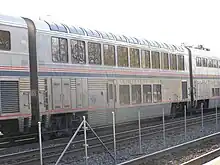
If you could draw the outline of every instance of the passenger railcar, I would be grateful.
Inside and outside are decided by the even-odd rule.
[[[202,102],[206,108],[212,108],[219,104],[219,73],[220,61],[212,56],[211,52],[202,48],[192,48],[174,45],[153,41],[98,31],[45,20],[33,20],[26,18],[0,15],[0,125],[0,129],[4,134],[17,132],[28,132],[32,128],[36,129],[37,123],[40,119],[42,121],[44,130],[52,130],[76,127],[84,114],[92,126],[108,125],[112,120],[112,111],[115,111],[117,123],[121,123],[136,120],[137,116],[137,111],[141,111],[142,118],[151,118],[161,116],[163,108],[166,116],[174,116],[179,112],[183,112],[184,104],[189,108],[199,108]]]

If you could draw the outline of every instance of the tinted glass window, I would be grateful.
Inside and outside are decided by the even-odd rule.
[[[184,70],[184,56],[182,55],[178,55],[178,70]]]
[[[118,66],[123,67],[128,67],[128,48],[119,46],[117,48],[118,62]]]
[[[139,68],[140,66],[140,62],[139,49],[130,48],[130,67]]]
[[[161,102],[162,100],[161,86],[160,84],[154,84],[153,87],[153,101],[156,102]]]
[[[152,101],[152,90],[151,85],[143,85],[143,102],[146,103],[151,103]]]
[[[68,63],[68,44],[67,39],[64,38],[52,37],[52,61],[58,63]]]
[[[125,104],[130,104],[130,90],[129,85],[119,85],[119,96],[120,104],[124,105]]]
[[[141,102],[141,85],[132,85],[132,104],[140,104]]]
[[[144,50],[140,51],[142,52],[142,67],[145,68],[150,68],[151,67],[150,62],[150,51]]]
[[[212,59],[208,59],[208,67],[213,67],[213,60]]]
[[[159,52],[155,52],[153,51],[151,52],[152,62],[152,68],[156,69],[160,69],[160,56]]]
[[[202,58],[202,61],[203,67],[207,67],[208,65],[208,60],[206,58]]]
[[[94,64],[101,65],[101,44],[98,43],[88,42],[88,54],[89,64]]]
[[[71,40],[71,60],[73,64],[85,64],[86,62],[85,46],[85,42],[83,41],[75,40]]]
[[[0,30],[0,49],[3,50],[10,50],[11,48],[11,47],[10,32],[8,31],[4,31]]]
[[[104,65],[115,66],[115,47],[112,45],[103,45],[104,53]]]
[[[168,53],[161,53],[161,69],[169,69],[169,60]]]
[[[171,66],[172,71],[173,70],[177,70],[177,58],[176,54],[171,54],[170,58],[171,56],[170,61],[171,65],[170,63]]]
[[[217,60],[213,60],[213,67],[216,68],[218,67],[218,61]]]

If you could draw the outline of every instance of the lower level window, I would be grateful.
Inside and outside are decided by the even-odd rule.
[[[123,105],[130,104],[130,90],[129,85],[119,85],[119,94],[120,104]]]
[[[140,104],[141,102],[141,85],[132,85],[132,104]]]
[[[161,85],[159,84],[153,84],[153,101],[156,102],[161,102],[162,100],[161,87]]]
[[[151,103],[152,101],[152,89],[150,84],[148,85],[143,85],[143,102],[146,103]]]
[[[212,96],[220,96],[220,88],[212,88]]]

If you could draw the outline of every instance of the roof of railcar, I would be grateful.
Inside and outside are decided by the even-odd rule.
[[[169,50],[169,51],[184,52],[184,48],[181,46],[174,45],[156,41],[149,40],[141,38],[134,37],[123,35],[119,35],[108,32],[105,32],[97,30],[81,27],[80,27],[73,25],[69,25],[62,23],[56,22],[49,20],[44,20],[46,19],[40,21],[44,21],[48,26],[50,31],[54,31],[66,33],[70,33],[83,36],[87,36],[101,39],[105,39],[110,40],[123,42],[127,43],[134,44],[144,45],[157,48],[161,48]],[[38,26],[36,26],[39,28],[42,28]],[[48,30],[48,27],[47,29],[44,30]]]
[[[27,25],[25,21],[22,17],[11,16],[0,14],[0,24],[3,24],[16,26],[23,27],[27,27]]]
[[[180,52],[184,52],[184,47],[165,43],[163,42],[154,41],[141,38],[134,37],[122,35],[117,35],[109,32],[105,32],[76,26],[72,25],[68,25],[63,23],[56,22],[49,20],[44,19],[40,19],[36,20],[37,19],[31,19],[34,21],[35,25],[38,30],[52,31],[56,31],[58,32],[74,34],[83,36],[87,36],[101,39],[105,39],[114,41],[118,41],[133,44],[144,45],[157,48],[161,48],[166,49],[170,51]],[[5,23],[18,26],[27,27],[25,20],[21,17],[19,17],[4,15],[0,14],[0,23]]]

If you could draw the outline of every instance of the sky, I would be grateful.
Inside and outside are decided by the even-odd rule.
[[[220,57],[219,41],[220,35],[220,14],[219,5],[220,1],[216,0],[35,0],[0,0],[1,8],[0,12],[4,14],[31,17],[39,18],[39,17],[43,18],[49,15],[52,19],[72,25],[76,25],[93,29],[136,37],[144,38],[152,40],[165,42],[167,43],[180,45],[181,43],[185,43],[188,45],[196,45],[201,44],[210,49],[216,55]]]

